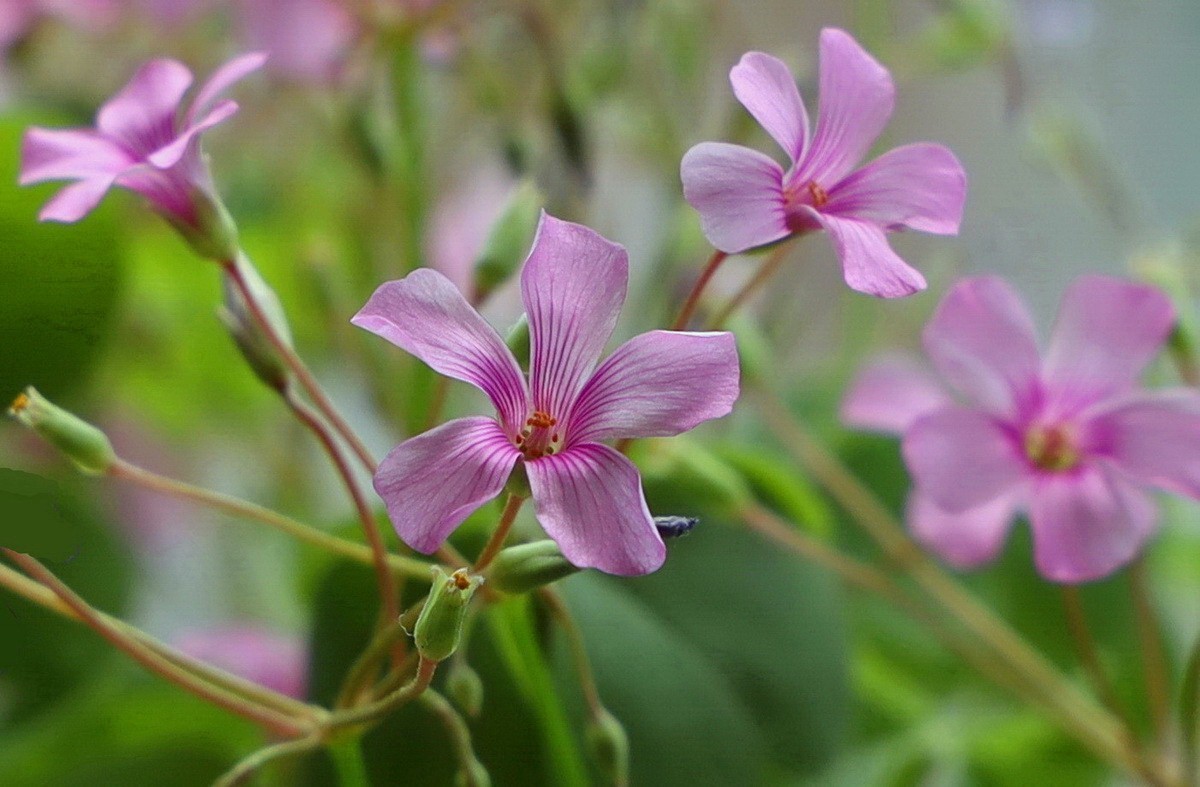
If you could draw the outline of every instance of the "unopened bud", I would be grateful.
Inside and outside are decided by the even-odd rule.
[[[290,383],[290,372],[273,344],[257,321],[229,272],[222,271],[223,306],[218,313],[248,364],[259,379],[276,391],[285,391]],[[292,341],[289,325],[278,297],[257,271],[251,262],[239,254],[235,262],[242,280],[277,335],[290,347]]]
[[[491,787],[491,782],[490,775],[484,766],[476,759],[472,757],[472,760],[457,772],[455,781],[458,787]]]
[[[482,298],[509,279],[520,266],[538,220],[544,197],[531,180],[524,180],[512,194],[501,216],[492,227],[481,254],[475,263],[474,284],[477,297]]]
[[[487,575],[490,586],[502,592],[513,594],[524,593],[556,581],[581,570],[567,561],[554,541],[546,539],[508,547],[499,552],[488,570]]]
[[[526,314],[522,314],[506,335],[506,344],[523,370],[528,371],[531,355],[531,344],[529,324]]]
[[[83,472],[90,474],[104,474],[116,460],[115,452],[107,436],[99,429],[47,400],[34,387],[28,387],[10,406],[8,414],[33,430],[65,454]]]
[[[694,517],[674,516],[657,516],[653,518],[655,526],[660,536],[664,539],[679,538],[691,532],[699,524],[699,519]]]
[[[473,594],[483,582],[483,577],[470,575],[465,569],[460,569],[448,576],[437,566],[432,566],[434,577],[429,596],[414,627],[414,640],[421,657],[426,661],[439,662],[453,654],[459,645],[468,606]]]
[[[181,216],[172,210],[158,209],[159,213],[176,229],[200,256],[221,262],[237,257],[239,246],[237,227],[231,215],[211,188],[192,188],[189,192],[190,210],[186,216]]]
[[[605,709],[601,708],[599,714],[589,722],[586,733],[587,742],[592,756],[598,767],[612,784],[624,785],[628,784],[629,774],[629,743],[627,734],[620,722]]]
[[[446,678],[446,692],[458,708],[466,715],[473,718],[478,716],[482,709],[484,698],[484,685],[479,675],[464,659],[456,658],[452,662]]]

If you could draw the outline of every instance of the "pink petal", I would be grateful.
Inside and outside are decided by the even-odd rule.
[[[841,405],[841,419],[847,426],[901,435],[916,419],[935,410],[950,405],[952,401],[928,371],[910,359],[888,358],[873,362],[862,370],[851,386]]]
[[[133,153],[144,157],[174,140],[179,103],[192,81],[192,74],[182,63],[167,59],[156,59],[143,65],[124,88],[100,108],[97,118],[97,125],[100,131],[123,144]]]
[[[628,259],[624,248],[607,240],[587,227],[557,219],[543,212],[532,247],[521,274],[521,290],[529,322],[531,348],[530,381],[534,407],[560,420],[568,413],[579,391],[588,378],[613,330],[626,294],[628,279]]]
[[[517,425],[525,421],[528,401],[522,374],[514,357],[496,332],[466,301],[458,290],[441,274],[428,269],[418,269],[403,279],[382,284],[350,322],[384,338],[419,358],[439,373],[473,384],[486,393],[502,416],[506,429],[513,433]]]
[[[1100,579],[1110,574],[1134,558],[1155,528],[1156,508],[1145,494],[1113,474],[1097,467],[1086,467],[1078,472],[1045,475],[1039,481],[1032,496],[1031,518],[1034,540],[1034,558],[1039,571],[1048,580],[1061,583],[1081,583]]]
[[[975,568],[994,559],[1002,547],[1016,512],[1015,496],[1002,496],[955,514],[947,513],[923,495],[914,491],[909,498],[907,509],[907,522],[917,540],[949,564],[960,569]]]
[[[966,175],[960,163],[950,150],[940,145],[921,143],[893,149],[847,177],[829,194],[829,202],[822,208],[825,212],[859,219],[889,227],[904,226],[915,230],[948,235],[957,234],[962,217],[967,187]]]
[[[520,454],[494,420],[482,416],[453,420],[398,445],[382,461],[374,477],[374,487],[385,503],[391,520],[400,538],[413,549],[423,553],[434,552],[458,525],[484,503],[498,495],[503,488]]]
[[[699,214],[704,234],[711,244],[718,249],[731,254],[778,240],[790,234],[786,219],[782,189],[783,172],[776,162],[763,154],[743,147],[724,143],[705,142],[692,147],[681,161],[681,177],[685,199]]]
[[[730,412],[739,392],[739,365],[734,336],[729,332],[695,333],[653,331],[635,337],[617,349],[587,382],[569,418],[568,434],[570,442],[594,442],[623,437],[671,436],[690,430],[703,421],[722,417]]]
[[[96,177],[83,180],[65,187],[43,207],[39,214],[39,220],[72,223],[81,219],[94,209],[113,184],[113,177],[100,175]]]
[[[761,52],[748,52],[730,72],[730,81],[735,95],[747,110],[780,145],[794,163],[800,158],[806,145],[809,131],[807,114],[794,79],[788,67],[779,59]]]
[[[1083,406],[1112,394],[1124,391],[1133,386],[1142,370],[1161,348],[1175,322],[1175,312],[1167,297],[1155,288],[1107,276],[1089,275],[1080,277],[1070,286],[1063,298],[1045,362],[1045,378],[1063,407]]]
[[[638,471],[629,460],[611,448],[597,444],[578,444],[560,454],[542,458],[526,464],[539,522],[571,563],[582,568],[596,568],[607,573],[621,575],[641,575],[657,570],[665,560],[666,550],[647,508]]]
[[[1020,298],[1006,282],[994,275],[962,280],[945,296],[923,333],[923,342],[928,356],[942,377],[979,405],[999,413],[1014,415],[1037,395],[1040,360],[1032,319]]]
[[[237,112],[238,104],[230,99],[221,102],[206,116],[199,122],[189,126],[168,145],[149,155],[148,160],[153,166],[164,169],[174,166],[183,156],[194,138],[204,131],[224,121]]]
[[[1119,468],[1141,482],[1195,498],[1200,498],[1200,394],[1190,389],[1180,389],[1135,395],[1107,407],[1092,416],[1088,428],[1094,442],[1093,451],[1112,459]]]
[[[25,185],[49,180],[72,179],[84,179],[103,174],[115,174],[133,163],[129,156],[111,140],[90,130],[72,129],[57,130],[34,127],[27,130],[22,140],[20,184]]]
[[[217,69],[201,87],[197,93],[188,111],[187,122],[190,126],[195,123],[195,118],[207,113],[211,105],[215,103],[217,97],[235,83],[262,67],[268,58],[265,52],[253,52],[236,57]]]
[[[957,406],[948,406],[919,418],[905,434],[902,446],[904,459],[916,486],[931,502],[948,513],[955,514],[984,504],[1013,492],[1027,475],[1026,466],[1013,439],[1001,424],[985,413]]]
[[[806,207],[802,209],[817,220],[830,235],[842,265],[844,279],[847,285],[856,291],[882,298],[903,297],[924,289],[927,285],[923,276],[900,258],[889,246],[884,230],[880,226],[863,221],[820,213]]]
[[[245,39],[270,53],[270,69],[273,73],[293,79],[309,82],[327,82],[336,77],[359,32],[359,25],[354,15],[337,0],[243,0],[239,5],[239,16]]]
[[[882,131],[891,115],[894,105],[894,87],[889,71],[875,60],[847,33],[839,29],[827,28],[822,31],[820,39],[820,81],[819,108],[815,135],[805,158],[797,167],[796,181],[802,183],[814,181],[828,189],[836,184],[860,162]]]

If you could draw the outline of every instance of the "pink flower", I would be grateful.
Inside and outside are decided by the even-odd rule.
[[[285,695],[299,699],[305,697],[308,674],[308,655],[304,644],[296,639],[275,634],[255,626],[233,624],[190,630],[176,638],[175,645],[180,651],[238,676]]]
[[[400,537],[419,552],[433,552],[472,511],[499,494],[518,461],[523,461],[541,525],[573,564],[627,576],[655,571],[665,560],[665,548],[648,511],[636,466],[602,441],[626,437],[671,436],[729,412],[739,392],[737,350],[731,333],[648,332],[626,342],[596,368],[599,357],[616,324],[629,281],[626,251],[589,229],[544,215],[521,275],[522,294],[530,326],[531,370],[528,386],[516,359],[501,339],[442,274],[424,268],[380,287],[351,322],[391,341],[441,373],[479,387],[496,407],[498,418],[474,417],[454,420],[399,445],[384,459],[374,481]]]
[[[1102,578],[1133,559],[1155,527],[1156,507],[1142,487],[1155,487],[1200,499],[1200,393],[1187,389],[1147,392],[1138,388],[1139,373],[1162,347],[1176,319],[1168,299],[1154,288],[1103,276],[1084,276],[1067,289],[1047,352],[1040,354],[1031,319],[1023,303],[1005,282],[992,276],[961,281],[947,295],[923,333],[925,351],[942,378],[962,396],[961,404],[913,366],[892,362],[866,369],[843,402],[843,419],[851,425],[903,434],[903,456],[916,485],[909,499],[909,524],[916,538],[953,565],[966,568],[987,562],[999,552],[1011,521],[1021,511],[1030,518],[1037,569],[1051,582],[1078,583]]]
[[[102,27],[113,20],[116,10],[113,0],[0,0],[0,48],[7,49],[28,34],[31,28],[43,18],[53,17],[69,24],[90,28]]]
[[[815,132],[810,139],[808,118],[795,83],[784,63],[759,51],[747,53],[729,73],[735,96],[787,153],[791,166],[786,172],[774,160],[757,151],[725,143],[702,143],[689,150],[681,162],[684,197],[699,212],[705,236],[718,250],[734,254],[799,233],[821,229],[829,233],[842,264],[845,281],[854,290],[882,297],[906,296],[927,286],[921,274],[906,264],[889,246],[885,233],[904,228],[949,235],[958,233],[966,191],[966,175],[953,153],[941,145],[920,143],[897,148],[854,170],[888,121],[894,105],[894,87],[889,73],[842,30],[825,28],[821,33],[819,114]]]
[[[200,134],[236,113],[238,106],[233,100],[216,100],[222,91],[262,65],[266,56],[256,53],[241,56],[221,66],[199,90],[188,110],[181,112],[181,102],[192,81],[192,74],[182,63],[167,59],[152,60],[141,67],[128,84],[98,111],[96,129],[28,129],[23,142],[20,181],[22,185],[54,180],[77,180],[60,191],[39,213],[40,220],[75,222],[91,211],[114,184],[138,193],[202,251],[214,241],[222,228],[214,226],[223,214],[216,197],[211,175],[200,151]]]
[[[285,78],[307,83],[333,83],[340,75],[352,45],[360,33],[359,24],[349,10],[334,0],[242,0],[237,7],[244,36],[253,48],[267,52],[270,57],[268,69]]]

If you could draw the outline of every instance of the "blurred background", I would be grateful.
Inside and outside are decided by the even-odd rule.
[[[665,324],[710,252],[679,189],[678,161],[692,143],[723,139],[779,152],[731,96],[726,74],[745,50],[766,50],[790,64],[813,115],[819,29],[843,26],[894,73],[898,108],[877,148],[929,139],[952,147],[970,175],[967,212],[960,237],[893,236],[894,247],[930,279],[929,292],[887,303],[847,291],[826,237],[795,242],[777,279],[735,323],[747,363],[760,363],[797,414],[900,512],[908,483],[894,440],[850,433],[837,423],[837,404],[854,371],[878,352],[915,352],[920,327],[955,276],[990,270],[1011,279],[1047,329],[1065,284],[1085,270],[1156,277],[1196,289],[1200,204],[1194,128],[1200,121],[1200,6],[1191,0],[860,0],[849,2],[666,0],[475,2],[469,0],[3,0],[0,15],[0,395],[6,403],[28,384],[104,428],[123,457],[162,473],[259,502],[357,540],[351,506],[320,448],[249,371],[218,318],[219,276],[130,194],[115,193],[78,225],[37,224],[36,212],[57,187],[17,188],[20,136],[29,125],[83,126],[148,57],[183,60],[200,80],[235,53],[269,50],[268,67],[235,87],[240,113],[204,137],[219,190],[239,225],[244,246],[285,304],[297,347],[377,456],[424,428],[436,381],[417,361],[347,322],[378,284],[425,264],[468,286],[490,230],[517,189],[537,188],[551,214],[588,224],[629,249],[633,271],[629,300],[614,342]],[[762,540],[725,511],[701,455],[808,533],[873,561],[872,548],[804,475],[770,428],[749,407],[677,441],[651,441],[636,452],[653,513],[700,516],[702,525],[672,546],[667,566],[656,575],[627,581],[588,573],[564,581],[564,591],[587,640],[605,702],[630,732],[634,785],[1089,785],[1122,783],[1048,720],[973,674],[907,618]],[[14,423],[0,423],[0,466],[49,478],[69,540],[47,564],[91,603],[199,656],[294,695],[330,703],[346,668],[368,640],[377,605],[371,573],[255,526],[116,482],[86,478]],[[89,631],[0,590],[0,781],[7,785],[202,785],[266,741],[258,730],[140,671]],[[582,703],[561,638],[539,617],[524,628],[501,618],[476,625],[467,656],[486,684],[483,712],[472,724],[477,750],[497,785],[588,784],[598,778],[582,746]],[[1003,559],[967,582],[1064,670],[1078,673],[1056,590],[1036,578],[1024,526],[1018,526]],[[1194,505],[1170,502],[1148,558],[1176,675],[1200,628],[1200,531]],[[407,708],[365,740],[373,784],[450,785],[455,768],[441,729],[421,708]],[[1126,583],[1121,576],[1083,588],[1104,661],[1141,728],[1149,727]],[[331,784],[331,766],[318,754],[271,776],[279,784]],[[735,292],[761,262],[752,256],[730,260],[712,287],[712,305]],[[511,280],[489,296],[483,311],[503,332],[521,309]],[[454,537],[464,552],[478,548],[497,512],[488,506]],[[456,383],[446,413],[484,412],[483,399]]]

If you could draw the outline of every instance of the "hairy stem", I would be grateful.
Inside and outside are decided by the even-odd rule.
[[[479,573],[484,570],[501,550],[508,535],[525,498],[517,494],[509,493],[498,523],[489,540],[477,559],[472,569],[472,573]]]
[[[718,269],[728,256],[725,252],[715,250],[686,298],[670,328],[675,331],[685,330],[696,310],[703,292]]]
[[[779,269],[787,258],[787,253],[790,248],[790,243],[784,242],[771,251],[767,258],[755,273],[710,321],[708,330],[721,330],[732,314],[746,303]]]
[[[578,681],[592,720],[599,719],[605,710],[599,694],[591,664],[580,629],[561,594],[551,586],[538,589],[538,596],[566,637]]]
[[[272,745],[259,750],[246,757],[214,782],[214,787],[235,787],[243,783],[265,765],[275,761],[313,751],[321,746],[322,742],[320,737],[315,734]]]
[[[1061,589],[1064,611],[1070,633],[1080,662],[1092,683],[1097,696],[1122,722],[1126,730],[1132,730],[1128,715],[1122,709],[1114,688],[1100,660],[1094,638],[1089,628],[1080,592],[1076,586],[1062,585]]]

